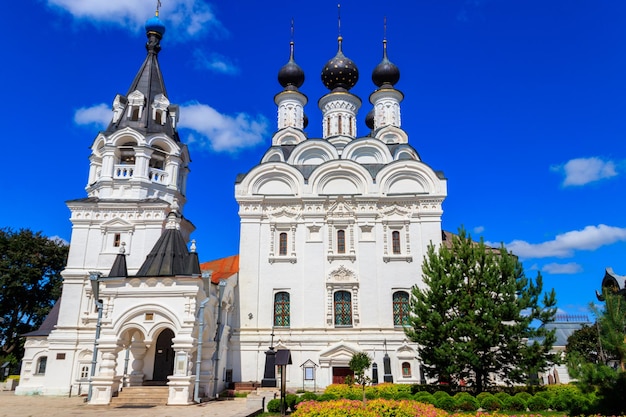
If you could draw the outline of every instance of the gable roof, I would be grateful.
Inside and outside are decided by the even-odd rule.
[[[47,336],[49,335],[56,325],[58,321],[59,312],[61,303],[61,296],[56,302],[38,329],[22,335],[24,337]]]
[[[212,271],[211,283],[218,284],[221,279],[226,279],[239,272],[239,254],[227,257],[207,262],[200,264],[201,271]]]

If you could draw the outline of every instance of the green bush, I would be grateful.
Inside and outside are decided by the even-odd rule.
[[[305,392],[299,397],[300,401],[302,401],[317,400],[318,396],[313,392]]]
[[[338,396],[334,395],[336,394],[328,393],[324,393],[320,395],[319,395],[317,399],[318,401],[322,401],[322,402],[326,401],[330,401],[338,399]]]
[[[508,402],[511,397],[508,393],[504,392],[499,392],[495,394],[495,397],[501,402],[503,406]]]
[[[442,395],[438,397],[435,397],[435,405],[436,407],[444,410],[450,412],[452,412],[456,410],[456,402],[447,392],[445,396]]]
[[[494,395],[489,392],[483,391],[476,395],[476,399],[480,402],[486,397],[492,396]]]
[[[489,394],[484,396],[483,396],[481,400],[480,401],[481,408],[482,408],[487,411],[497,411],[501,409],[502,409],[503,405],[502,401],[496,396],[492,395],[493,394]]]
[[[294,411],[295,411],[295,407],[298,397],[296,394],[286,394],[285,398],[287,407],[291,410]]]
[[[476,411],[480,406],[479,401],[467,392],[461,392],[454,395],[453,399],[454,398],[457,410],[464,411]]]
[[[424,391],[421,391],[414,394],[413,399],[416,401],[428,404],[435,405],[435,399],[433,395],[428,392]]]
[[[514,396],[509,396],[509,397],[508,401],[504,403],[504,408],[509,411],[525,411],[527,407],[527,404],[523,397],[520,397],[518,393]]]
[[[374,389],[367,389],[372,387],[366,387],[366,399],[368,400],[372,400],[378,398],[378,391]]]
[[[529,410],[534,412],[537,411],[546,411],[549,409],[550,405],[549,401],[543,396],[537,395],[531,397],[529,401],[527,402],[527,406]]]
[[[278,413],[281,412],[281,404],[280,399],[271,399],[267,404],[267,408],[268,412],[274,413]]]
[[[409,400],[413,399],[412,395],[408,392],[400,392],[395,396],[394,400]]]
[[[552,388],[551,391],[553,391],[553,397],[549,407],[557,411],[566,411],[570,410],[576,401],[576,397],[581,393],[576,387],[572,386],[559,386],[559,388]]]
[[[450,397],[450,395],[449,393],[445,391],[439,390],[440,391],[436,391],[433,395],[436,399],[438,399],[442,397]]]
[[[522,399],[527,403],[533,396],[527,392],[519,392],[515,394],[515,396]]]

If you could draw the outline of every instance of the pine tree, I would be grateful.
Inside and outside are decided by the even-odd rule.
[[[549,352],[555,339],[554,333],[546,330],[537,324],[553,321],[556,311],[556,298],[553,290],[543,296],[543,301],[539,303],[543,285],[541,274],[533,281],[525,276],[521,263],[502,246],[497,250],[487,247],[482,239],[475,243],[464,230],[460,228],[458,236],[453,237],[451,248],[441,245],[438,249],[430,245],[423,266],[423,285],[413,287],[412,294],[410,326],[407,330],[408,337],[418,345],[425,372],[430,377],[437,377],[440,381],[453,383],[463,381],[473,386],[479,392],[492,383],[494,375],[505,382],[523,382],[531,375],[546,369],[557,357]]]

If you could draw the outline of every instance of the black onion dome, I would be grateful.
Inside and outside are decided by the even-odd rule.
[[[306,129],[308,125],[309,121],[308,116],[305,114],[303,114],[303,128]]]
[[[365,118],[365,123],[366,125],[369,129],[373,130],[375,126],[375,111],[373,107],[367,114]]]
[[[338,88],[349,90],[358,82],[358,69],[355,63],[344,55],[342,51],[342,39],[341,35],[338,39],[338,51],[334,58],[328,61],[322,70],[321,77],[324,84],[331,91]]]
[[[282,87],[286,88],[289,86],[293,86],[297,88],[301,87],[304,82],[305,78],[304,72],[300,66],[295,62],[294,57],[294,44],[293,40],[290,44],[290,58],[288,62],[279,70],[278,75],[278,80]]]
[[[400,73],[399,69],[396,65],[389,61],[387,54],[387,42],[385,39],[383,42],[383,58],[381,62],[376,66],[372,73],[372,80],[377,87],[380,87],[386,84],[392,86],[393,86],[399,81],[400,77]]]

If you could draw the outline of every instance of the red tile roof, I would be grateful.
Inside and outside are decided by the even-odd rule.
[[[212,275],[211,282],[215,284],[219,284],[220,279],[226,279],[235,274],[239,272],[239,255],[234,255],[229,257],[219,259],[203,263],[200,264],[201,271],[212,271]]]

